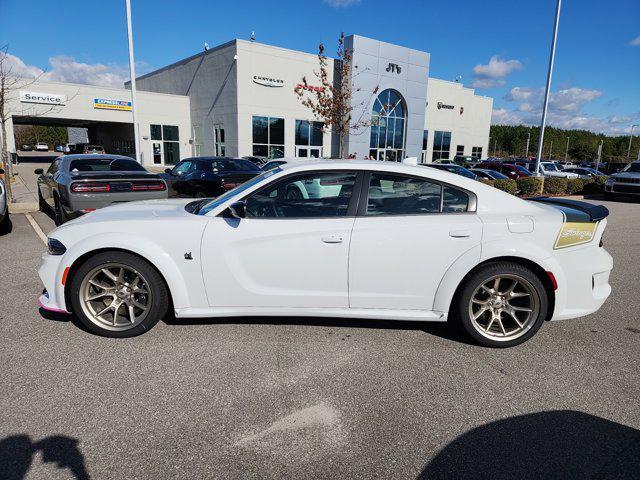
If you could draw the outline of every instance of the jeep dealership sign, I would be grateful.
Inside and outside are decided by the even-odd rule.
[[[65,105],[67,99],[66,95],[43,93],[36,92],[20,91],[20,101],[24,103],[33,103],[55,105]]]

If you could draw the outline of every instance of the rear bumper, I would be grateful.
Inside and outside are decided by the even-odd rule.
[[[610,254],[603,248],[596,246],[590,246],[586,248],[579,248],[572,251],[557,252],[556,258],[562,271],[563,281],[559,283],[559,287],[556,293],[556,306],[552,320],[560,320],[580,317],[596,312],[604,303],[611,293],[611,287],[609,283],[609,276],[613,266],[613,260]]]
[[[126,202],[163,199],[168,198],[168,190],[162,191],[144,191],[138,192],[111,194],[107,193],[89,194],[71,194],[69,198],[67,211],[71,217],[79,216],[87,211],[103,208],[114,204]]]

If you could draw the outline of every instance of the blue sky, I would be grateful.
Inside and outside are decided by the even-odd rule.
[[[247,38],[253,30],[259,42],[315,53],[319,42],[324,42],[330,53],[340,32],[359,34],[431,53],[431,76],[452,80],[460,74],[464,85],[476,87],[478,93],[494,97],[494,123],[538,123],[546,74],[555,0],[539,0],[523,3],[511,1],[477,1],[437,2],[422,0],[389,1],[367,0],[249,0],[230,2],[195,0],[132,0],[136,60],[141,72],[152,70],[200,51],[205,40],[212,46],[236,38]],[[564,0],[561,16],[549,123],[562,127],[573,127],[618,134],[628,131],[631,123],[640,123],[640,2],[633,0],[603,2],[592,0]],[[27,10],[20,0],[0,0],[0,44],[8,43],[20,70],[32,74],[43,68],[52,79],[100,84],[119,84],[128,77],[124,0],[101,1],[95,0],[31,0]]]

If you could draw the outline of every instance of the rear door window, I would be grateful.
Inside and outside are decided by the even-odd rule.
[[[435,213],[440,213],[441,185],[430,181],[401,175],[381,173],[372,173],[369,185],[366,215],[370,216],[379,215],[409,215]]]

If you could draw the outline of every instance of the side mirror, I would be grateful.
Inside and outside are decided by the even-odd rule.
[[[166,173],[170,174],[172,170],[171,168],[167,168],[163,171]]]
[[[239,219],[247,217],[246,216],[246,202],[242,201],[239,201],[234,203],[229,206],[229,210],[232,216]]]
[[[38,175],[42,175],[44,172],[45,171],[41,168],[39,168],[34,170],[34,173]]]

